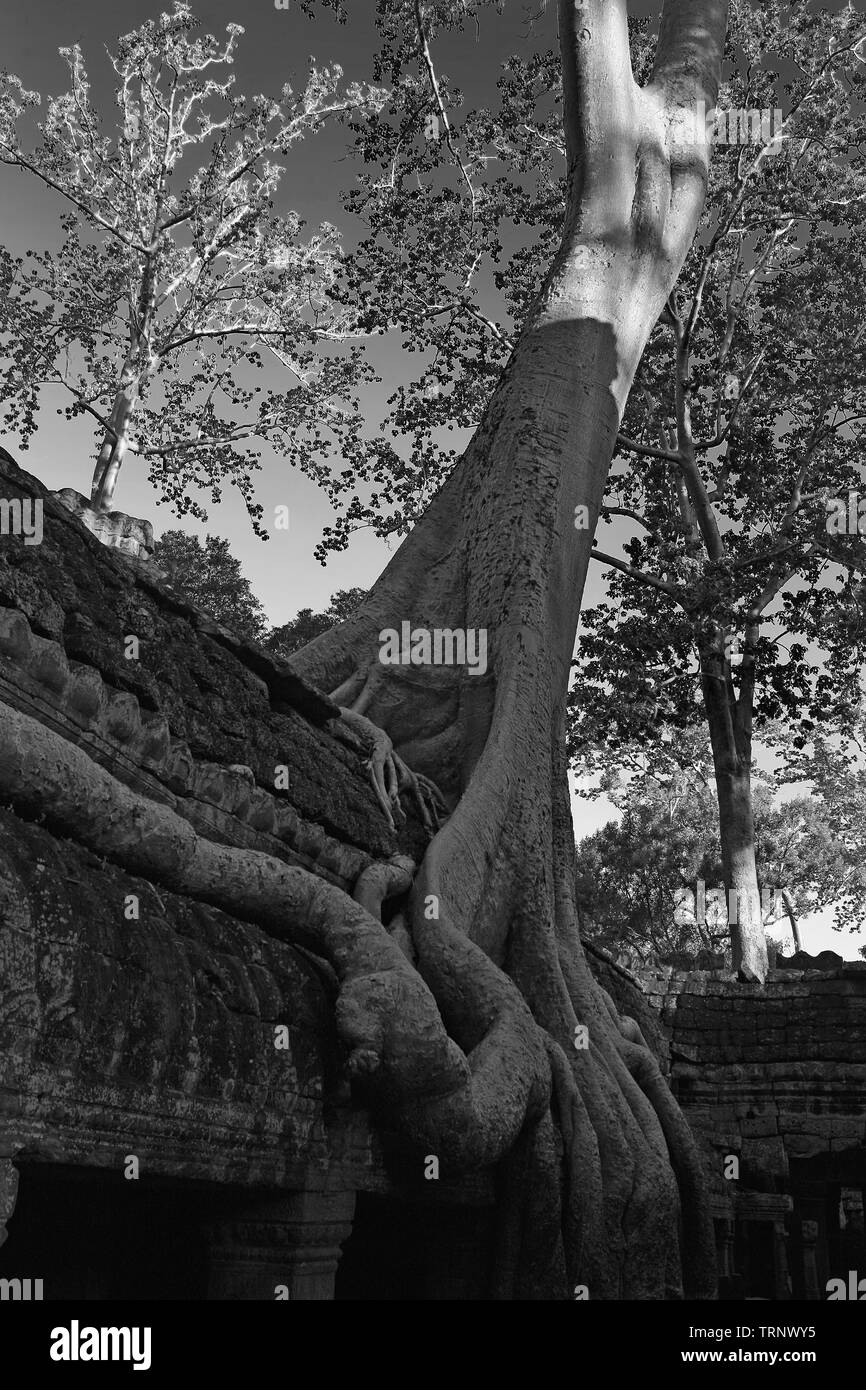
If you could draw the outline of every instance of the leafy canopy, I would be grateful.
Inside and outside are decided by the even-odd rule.
[[[374,87],[343,83],[340,67],[312,67],[300,88],[287,83],[277,98],[236,94],[230,69],[242,28],[231,23],[224,40],[199,35],[189,7],[178,0],[173,9],[124,36],[108,56],[114,74],[116,111],[108,120],[95,107],[81,49],[63,49],[71,87],[47,102],[34,149],[21,133],[28,114],[42,102],[13,75],[0,76],[0,159],[55,189],[65,203],[60,247],[16,257],[0,250],[0,381],[6,405],[5,421],[27,447],[46,387],[63,393],[67,417],[91,416],[99,438],[118,432],[118,400],[132,405],[126,448],[145,461],[155,488],[181,514],[205,515],[190,494],[204,488],[218,502],[225,478],[241,491],[257,530],[261,510],[254,502],[252,478],[265,443],[318,479],[328,475],[328,461],[349,451],[361,425],[354,390],[371,375],[352,336],[358,324],[333,294],[340,271],[339,237],[331,224],[307,234],[301,214],[273,210],[287,157],[328,119],[365,119],[379,108],[385,96]],[[264,363],[272,363],[275,385],[262,385]]]

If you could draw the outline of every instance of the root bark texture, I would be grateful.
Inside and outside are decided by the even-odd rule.
[[[666,301],[664,282],[647,279],[640,255],[611,256],[604,274],[587,277],[566,233],[561,253],[479,430],[459,465],[354,617],[293,656],[292,664],[305,678],[362,709],[364,720],[386,732],[396,756],[440,788],[450,813],[434,835],[412,886],[407,920],[418,970],[435,998],[445,1027],[466,1058],[474,1081],[468,1092],[410,1104],[403,1114],[413,1133],[441,1134],[463,1124],[462,1154],[478,1163],[501,1159],[501,1231],[495,1288],[498,1297],[573,1297],[575,1286],[586,1286],[589,1298],[713,1297],[715,1286],[712,1228],[701,1168],[691,1136],[651,1053],[620,1020],[588,969],[580,941],[573,891],[573,836],[566,776],[563,709],[592,532],[575,528],[579,506],[596,520],[625,396],[646,337]],[[448,666],[375,665],[384,629],[485,629],[489,666],[484,674]]]

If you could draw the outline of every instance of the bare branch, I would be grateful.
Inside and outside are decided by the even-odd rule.
[[[645,457],[661,460],[681,465],[682,461],[680,455],[674,451],[657,448],[632,440],[620,433],[616,438],[616,447],[624,449]]]
[[[626,517],[631,519],[638,523],[643,527],[651,534],[655,534],[655,528],[650,525],[638,512],[626,507],[603,505],[600,510],[602,516],[610,516],[617,515]]]
[[[443,122],[446,142],[451,153],[461,172],[469,192],[471,203],[471,220],[474,225],[476,217],[476,193],[465,165],[455,146],[449,120],[442,96],[432,57],[424,23],[420,0],[414,0],[414,10],[420,50],[426,68],[434,99]]]
[[[592,558],[616,569],[631,578],[645,585],[663,592],[673,599],[682,608],[687,612],[686,606],[677,588],[667,582],[639,570],[623,561],[600,550],[594,544],[590,554]]]
[[[0,163],[27,169],[49,187],[75,206],[87,216],[129,248],[144,254],[148,249],[142,242],[123,233],[116,224],[112,224],[88,203],[74,195],[70,190],[65,188],[44,171],[6,144],[0,141],[0,149],[8,150],[11,157],[5,158],[0,154]]]

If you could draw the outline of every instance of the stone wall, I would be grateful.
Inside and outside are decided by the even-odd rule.
[[[660,1053],[674,1091],[701,1148],[714,1205],[722,1286],[756,1298],[824,1298],[829,1278],[845,1278],[855,1265],[866,1275],[862,1193],[866,1185],[866,962],[842,962],[828,955],[825,969],[779,969],[770,971],[764,985],[744,984],[722,971],[677,971],[665,966],[630,976],[629,990],[618,986],[620,1008],[639,990],[658,1019],[664,1042]]]
[[[88,499],[74,489],[65,487],[54,494],[104,546],[118,549],[135,558],[146,560],[151,558],[154,547],[153,529],[149,522],[117,511],[107,512],[94,508]]]
[[[38,481],[0,458],[0,495],[42,503],[44,536],[37,546],[14,534],[0,536],[0,698],[60,729],[129,782],[144,774],[151,795],[178,797],[181,812],[202,802],[285,844],[294,842],[300,861],[315,860],[328,872],[328,853],[337,854],[336,844],[360,851],[337,878],[355,875],[372,859],[400,852],[417,857],[426,845],[426,834],[410,800],[405,805],[407,820],[394,833],[382,812],[364,767],[365,751],[344,727],[335,735],[336,705],[261,647],[240,638],[188,604],[163,581],[160,570],[102,546]],[[275,768],[288,766],[288,787],[275,787]],[[241,784],[250,774],[231,771],[249,768],[256,791],[251,797]]]
[[[685,973],[664,969],[642,977],[648,1000],[656,1008],[669,1043],[671,1083],[695,1128],[715,1153],[738,1152],[751,1182],[764,1184],[787,1177],[792,1159],[863,1150],[866,1143],[866,962],[847,962],[832,970],[771,970],[764,985],[740,984],[720,972]]]
[[[114,1209],[130,1157],[138,1164],[137,1182],[151,1197],[199,1214],[166,1260],[182,1262],[194,1244],[207,1251],[206,1263],[177,1288],[205,1288],[213,1298],[273,1298],[277,1285],[302,1298],[332,1297],[340,1247],[349,1235],[357,1192],[390,1204],[384,1226],[401,1229],[401,1202],[491,1207],[491,1176],[442,1174],[434,1197],[423,1179],[423,1159],[389,1135],[379,1136],[361,1100],[348,1089],[334,1023],[335,980],[318,958],[221,911],[136,878],[59,834],[48,811],[17,802],[0,810],[0,1245],[0,1275],[19,1276],[21,1251],[52,1247],[41,1213],[58,1212],[57,1186],[96,1214]],[[167,805],[210,840],[265,852],[352,892],[366,868],[397,853],[420,860],[429,836],[410,797],[395,830],[383,814],[371,784],[366,748],[340,720],[337,706],[281,662],[183,601],[153,565],[103,544],[41,484],[0,455],[0,497],[41,507],[42,536],[0,533],[0,721],[12,709],[66,740],[137,792]],[[78,1224],[69,1267],[96,1298],[132,1287],[99,1265],[95,1219]],[[134,1296],[159,1296],[159,1272],[152,1283]]]
[[[339,1057],[333,1025],[333,983],[321,962],[214,908],[156,888],[37,826],[0,810],[0,1129],[4,1149],[22,1161],[53,1161],[121,1171],[126,1154],[135,1154],[146,1173],[255,1186],[321,1187],[338,1179],[345,1188],[364,1187],[373,1160],[371,1135],[362,1110],[350,1114],[345,1092],[340,1113]]]

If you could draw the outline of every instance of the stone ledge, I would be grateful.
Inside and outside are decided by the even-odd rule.
[[[181,599],[163,583],[157,568],[106,548],[35,479],[0,458],[0,489],[11,496],[43,501],[45,534],[40,545],[26,546],[20,536],[0,536],[0,610],[27,623],[29,651],[23,653],[28,675],[51,705],[69,694],[85,703],[110,695],[111,717],[120,733],[128,720],[140,723],[154,746],[166,738],[185,744],[198,762],[251,768],[260,787],[273,791],[274,767],[287,762],[291,769],[290,800],[300,819],[334,840],[382,859],[399,852],[418,860],[429,840],[412,797],[404,798],[406,818],[395,832],[384,816],[365,769],[366,749],[332,733],[339,711],[331,699],[298,676],[287,663],[233,633]],[[130,633],[140,640],[139,660],[125,660],[124,643]],[[11,672],[15,638],[4,665]],[[41,643],[53,643],[58,651],[52,655]]]
[[[343,1082],[333,1018],[334,987],[328,969],[314,958],[214,908],[162,891],[0,809],[0,1106],[4,1144],[40,1160],[110,1167],[127,1153],[146,1154],[154,1172],[252,1183],[306,1180],[311,1171],[332,1167],[338,1135],[349,1126],[354,1147],[372,1165],[375,1146],[364,1110],[352,1108]],[[139,919],[126,920],[125,906],[131,893],[138,899]],[[288,1048],[275,1048],[275,1027],[286,1024]]]
[[[148,560],[152,557],[154,547],[153,528],[149,522],[118,511],[105,512],[94,508],[86,497],[72,488],[65,488],[51,494],[65,507],[106,547],[116,549],[137,559]]]
[[[287,794],[281,796],[256,785],[251,770],[195,760],[186,741],[172,737],[165,717],[143,709],[134,695],[107,686],[96,669],[68,660],[61,645],[33,633],[25,616],[16,610],[0,609],[0,696],[17,708],[31,714],[89,752],[92,757],[127,784],[168,805],[216,841],[262,850],[307,868],[351,891],[359,874],[373,861],[368,853],[341,842],[297,813]]]

